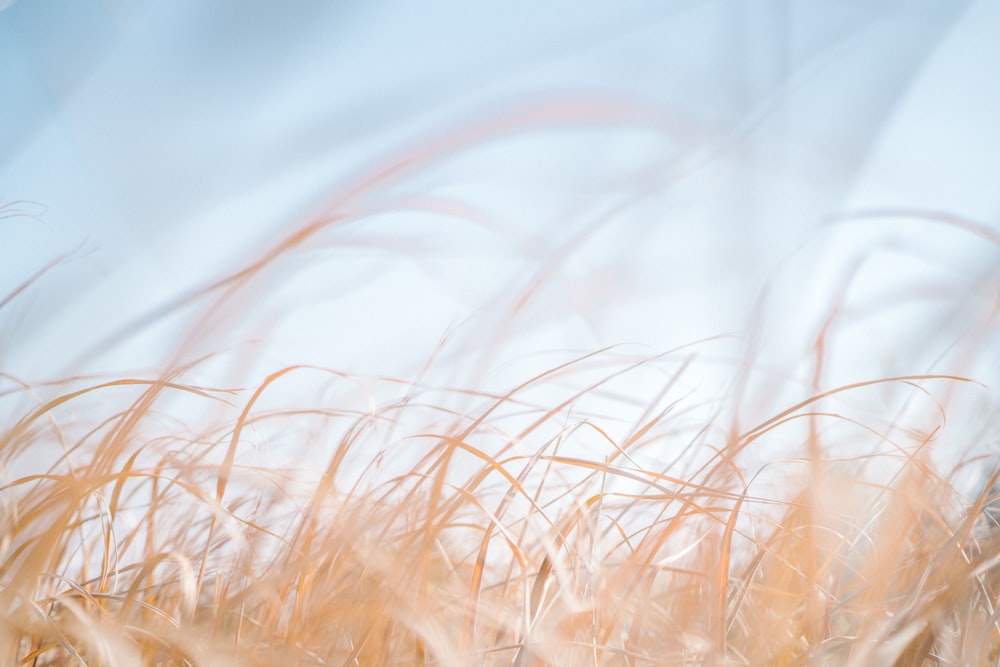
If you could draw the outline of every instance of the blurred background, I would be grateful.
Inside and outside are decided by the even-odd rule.
[[[830,321],[838,334],[823,342],[822,386],[890,375],[939,372],[969,374],[988,384],[1000,367],[995,320],[1000,292],[1000,4],[991,0],[817,0],[673,1],[452,3],[443,0],[291,3],[7,0],[0,19],[0,290],[1,299],[52,262],[60,260],[0,311],[0,369],[29,383],[80,372],[126,372],[249,343],[263,370],[294,362],[320,363],[346,371],[411,377],[438,349],[448,373],[472,382],[519,358],[550,350],[583,351],[615,344],[635,354],[655,354],[711,336],[729,336],[708,357],[731,369],[745,359],[785,380],[814,378],[817,338]],[[196,291],[259,259],[264,266],[246,287],[224,284],[194,300]]]

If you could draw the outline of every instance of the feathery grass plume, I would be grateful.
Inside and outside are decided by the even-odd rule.
[[[449,142],[433,142],[343,191],[326,214],[293,231],[245,267],[175,304],[200,312],[159,372],[112,377],[80,374],[41,383],[2,376],[0,595],[0,662],[15,665],[598,665],[996,664],[999,534],[989,520],[995,477],[970,499],[956,481],[971,459],[941,471],[933,447],[967,448],[968,431],[946,421],[953,404],[983,387],[957,372],[920,372],[826,386],[822,370],[837,332],[836,303],[815,342],[809,378],[758,367],[751,353],[734,357],[725,339],[705,340],[660,354],[635,355],[624,346],[525,360],[519,381],[476,371],[468,384],[442,381],[435,368],[448,362],[448,344],[413,378],[369,375],[316,365],[266,366],[266,358],[255,359],[242,374],[212,377],[219,368],[238,368],[254,348],[226,338],[243,304],[270,288],[329,228],[394,204],[386,189],[394,179],[502,130],[488,123]],[[729,367],[732,379],[723,395],[704,396],[690,378],[701,364]],[[551,270],[550,259],[506,312],[517,315]],[[28,298],[42,271],[2,301]],[[481,366],[489,371],[499,340],[484,346]],[[526,119],[566,120],[567,109]]]

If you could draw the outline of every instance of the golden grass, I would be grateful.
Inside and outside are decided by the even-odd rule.
[[[987,511],[995,478],[969,499],[955,481],[968,460],[943,473],[932,456],[934,446],[968,447],[943,419],[971,379],[950,374],[918,374],[823,388],[819,375],[800,397],[756,415],[744,403],[752,360],[734,363],[732,390],[708,403],[683,399],[695,347],[635,359],[615,347],[565,358],[506,387],[450,386],[424,379],[365,377],[310,365],[273,368],[253,382],[207,386],[197,379],[214,356],[168,364],[163,371],[126,377],[80,376],[36,384],[4,376],[0,562],[0,663],[12,665],[854,665],[997,664],[1000,538]],[[187,341],[197,340],[228,299],[339,217],[334,214],[297,230],[254,263],[189,298],[206,303],[206,319],[191,326]],[[640,398],[614,389],[647,371],[658,377],[660,391]],[[816,342],[816,367],[824,363],[824,332]],[[3,301],[26,297],[31,279]]]
[[[369,412],[336,411],[326,406],[258,407],[272,383],[321,369],[283,368],[254,388],[224,391],[185,383],[188,368],[157,378],[102,381],[81,378],[48,387],[56,396],[26,411],[2,435],[4,467],[25,472],[2,487],[4,532],[0,562],[1,655],[5,664],[179,664],[217,665],[444,664],[990,664],[997,644],[997,535],[983,527],[982,497],[970,504],[927,464],[921,443],[839,461],[827,459],[821,434],[795,448],[801,459],[786,458],[778,485],[758,483],[740,462],[742,453],[795,420],[821,420],[818,405],[835,393],[861,392],[873,383],[928,387],[963,379],[931,376],[884,379],[819,394],[719,441],[697,436],[687,444],[712,453],[657,470],[635,460],[688,437],[669,410],[646,415],[616,439],[596,416],[572,416],[574,401],[600,388],[600,381],[550,406],[520,399],[528,389],[553,377],[545,373],[499,396],[460,392],[469,407],[461,414],[422,399],[432,388],[406,385],[398,399]],[[278,470],[249,464],[250,430],[307,432],[309,422],[335,440],[321,466]],[[198,432],[170,409],[174,393],[214,405],[208,425]],[[574,440],[582,429],[606,439],[605,456],[587,459],[574,452]],[[407,466],[378,473],[378,460],[397,457]],[[568,372],[612,350],[570,361],[559,370]],[[890,474],[868,474],[875,461]]]

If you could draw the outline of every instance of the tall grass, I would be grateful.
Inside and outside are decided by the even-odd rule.
[[[816,336],[811,379],[772,395],[775,374],[752,357],[717,353],[712,339],[659,354],[635,355],[627,346],[564,354],[510,382],[448,383],[432,372],[383,378],[307,364],[260,369],[267,359],[255,357],[244,375],[217,373],[254,357],[232,340],[199,357],[195,342],[220,333],[236,316],[230,303],[261,288],[275,263],[294,260],[306,240],[344,217],[358,191],[379,187],[376,177],[344,192],[329,215],[301,227],[255,261],[183,300],[203,308],[172,359],[155,371],[126,376],[76,375],[38,383],[2,376],[2,536],[0,540],[0,663],[15,665],[588,665],[997,664],[1000,538],[989,510],[995,487],[986,462],[959,455],[944,470],[933,449],[971,450],[977,433],[947,421],[954,407],[989,392],[973,378],[949,372],[870,377],[847,385],[823,385],[833,323]],[[705,358],[731,372],[726,391],[707,397],[694,392],[688,378]],[[1,302],[30,298],[41,272]],[[448,363],[444,353],[427,367]]]

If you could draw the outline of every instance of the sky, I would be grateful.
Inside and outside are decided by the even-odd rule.
[[[776,0],[454,3],[445,0],[281,3],[17,0],[0,11],[0,194],[7,207],[0,221],[0,299],[57,258],[57,264],[0,310],[0,368],[31,383],[79,372],[119,372],[166,363],[185,341],[188,356],[260,339],[263,365],[309,361],[355,372],[412,375],[447,337],[449,358],[485,373],[539,352],[620,346],[651,355],[719,334],[745,341],[756,325],[759,360],[796,369],[837,304],[843,331],[829,351],[831,384],[868,375],[952,370],[996,376],[996,345],[963,343],[994,332],[1000,269],[996,235],[1000,230],[1000,26],[1000,3],[990,1]],[[253,287],[197,310],[185,298],[260,257],[317,220],[329,220],[302,248],[270,264]],[[186,339],[196,318],[216,318]]]

